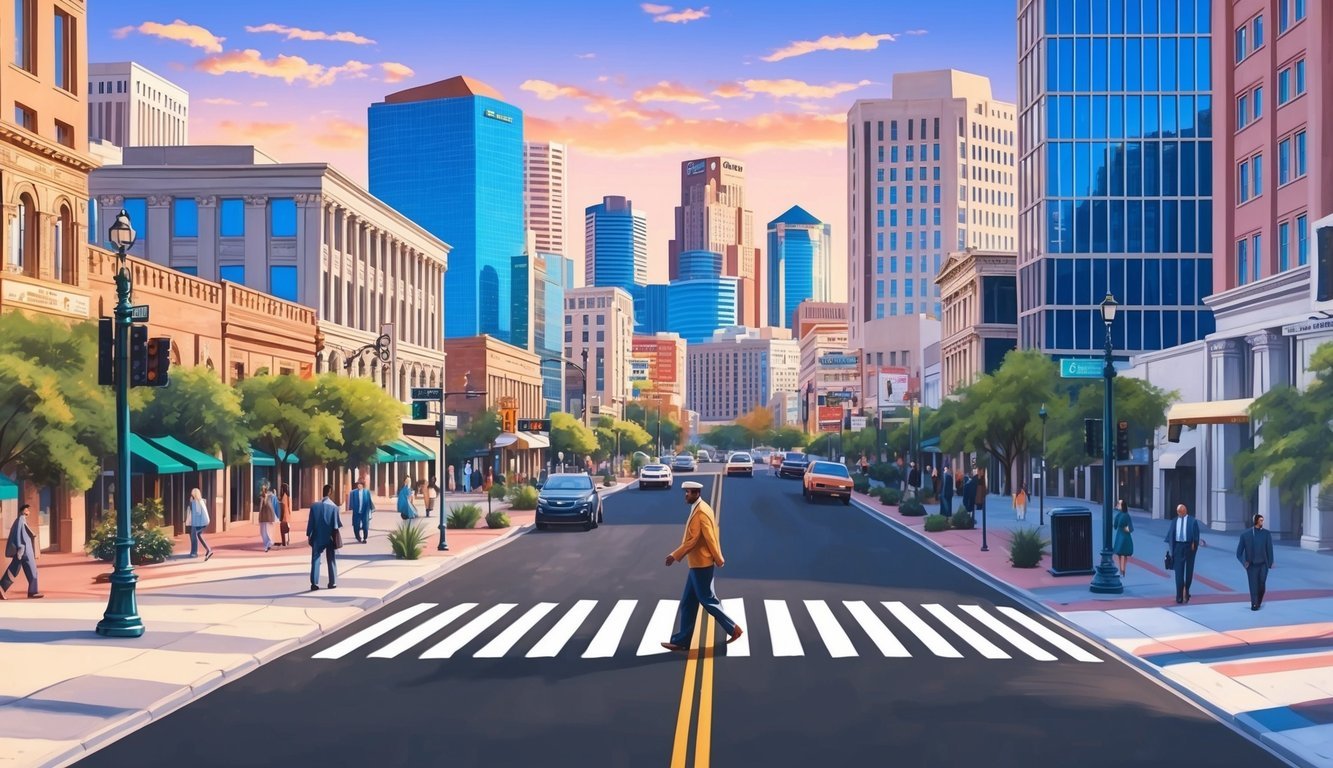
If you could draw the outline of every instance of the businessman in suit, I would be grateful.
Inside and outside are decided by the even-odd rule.
[[[349,496],[348,507],[352,517],[352,524],[357,542],[365,543],[368,539],[368,533],[371,516],[373,512],[373,503],[370,493],[365,487],[365,481],[360,479]]]
[[[1187,508],[1183,503],[1176,507],[1177,517],[1172,522],[1164,538],[1165,543],[1170,547],[1173,556],[1176,588],[1176,600],[1177,604],[1189,602],[1194,569],[1195,558],[1200,540],[1200,527],[1197,519],[1189,516]]]
[[[323,490],[323,498],[314,504],[310,509],[307,527],[307,535],[312,551],[310,590],[315,591],[319,590],[318,581],[321,554],[325,556],[328,573],[328,589],[336,588],[336,548],[334,544],[334,532],[342,527],[338,506],[330,500],[332,485],[324,485]]]
[[[955,493],[954,475],[950,469],[946,464],[941,477],[941,492],[940,496],[941,504],[941,509],[940,514],[949,518],[952,514],[953,501]]]
[[[40,555],[35,535],[27,525],[30,504],[23,504],[19,510],[19,514],[12,526],[5,544],[5,556],[12,559],[0,578],[0,599],[5,599],[5,594],[12,585],[21,569],[28,582],[28,597],[34,599],[42,598],[43,594],[39,592],[36,560]]]
[[[1262,515],[1255,514],[1253,528],[1247,530],[1241,535],[1237,550],[1237,558],[1247,570],[1252,612],[1260,609],[1266,589],[1266,581],[1269,569],[1275,566],[1271,533],[1263,527],[1264,519]]]

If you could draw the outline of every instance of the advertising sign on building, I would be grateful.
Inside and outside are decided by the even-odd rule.
[[[819,431],[832,432],[840,431],[844,411],[842,407],[838,406],[818,406],[818,427]]]
[[[859,360],[856,355],[848,354],[829,354],[819,356],[818,362],[821,367],[830,368],[857,368]]]
[[[904,405],[909,385],[909,376],[905,373],[897,373],[881,372],[878,378],[877,401],[880,408]]]
[[[649,380],[650,360],[639,358],[632,358],[629,360],[630,368],[630,375],[629,377],[631,382],[643,382]]]
[[[850,422],[851,430],[858,431],[866,429],[868,421],[867,417],[863,416],[850,416]]]

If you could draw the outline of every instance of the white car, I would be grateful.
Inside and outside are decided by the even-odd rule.
[[[668,465],[659,463],[651,463],[642,467],[639,473],[639,486],[641,490],[651,487],[660,487],[670,490],[673,486],[673,474],[671,469]]]
[[[749,453],[737,451],[730,454],[726,460],[725,473],[728,477],[733,474],[743,474],[747,476],[753,477],[754,471],[754,461]]]

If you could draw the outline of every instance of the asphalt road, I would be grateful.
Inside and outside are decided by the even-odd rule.
[[[1276,766],[1284,763],[1106,653],[952,566],[866,513],[833,502],[805,505],[795,480],[777,480],[761,470],[759,476],[721,481],[719,510],[726,567],[716,573],[721,598],[741,602],[747,635],[739,642],[688,654],[657,653],[671,609],[686,576],[682,566],[663,567],[664,556],[678,543],[687,509],[680,490],[620,492],[605,500],[605,522],[598,530],[529,533],[313,644],[297,650],[83,760],[80,765],[296,766],[307,765],[419,766],[861,766]],[[704,498],[719,497],[717,465],[703,465]]]

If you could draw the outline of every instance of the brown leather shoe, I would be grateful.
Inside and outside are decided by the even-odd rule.
[[[676,652],[684,652],[689,651],[687,647],[668,642],[662,642],[661,644],[665,649]]]
[[[28,595],[28,599],[39,599],[45,596],[41,593],[34,593]]]
[[[726,642],[729,644],[740,638],[744,633],[742,627],[739,625],[735,625]]]

